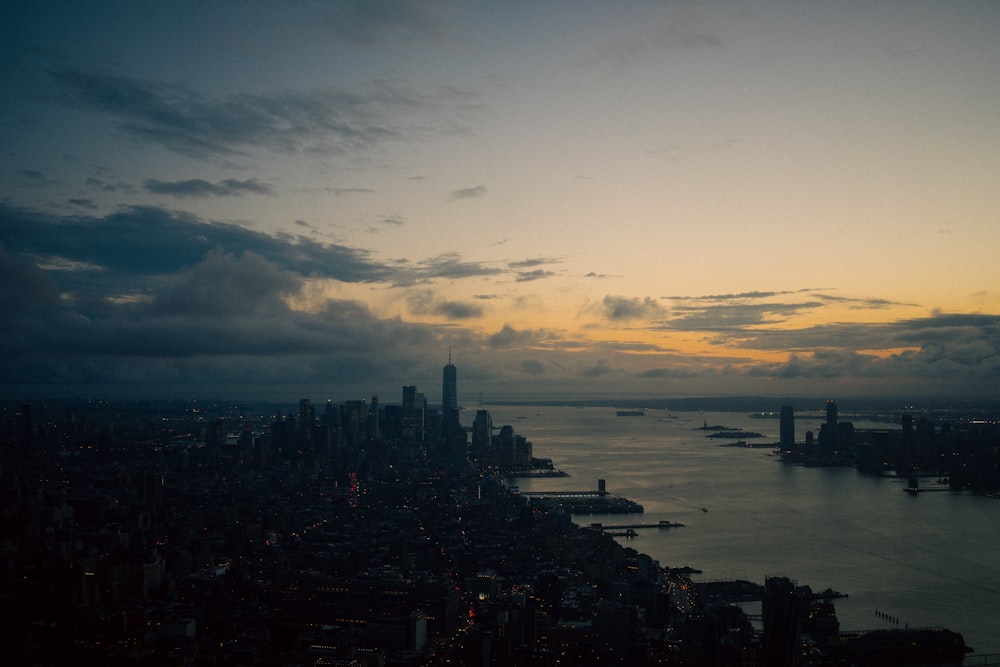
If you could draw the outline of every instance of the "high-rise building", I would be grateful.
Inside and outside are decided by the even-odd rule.
[[[762,603],[763,633],[763,665],[777,667],[794,667],[801,664],[801,621],[803,598],[793,581],[784,577],[770,577],[765,579],[765,591]]]
[[[793,407],[789,404],[781,407],[779,428],[780,444],[783,451],[789,451],[795,448],[795,428]]]
[[[368,411],[367,418],[367,429],[369,438],[377,440],[381,438],[379,416],[379,403],[377,395],[373,395],[371,401],[371,405]]]
[[[493,430],[493,425],[491,416],[488,410],[480,409],[476,414],[472,429],[471,444],[473,457],[481,463],[486,464],[493,462],[488,460],[491,449],[491,442]]]
[[[838,440],[838,415],[836,402],[832,399],[827,401],[826,410],[826,422],[821,425],[820,436],[820,446],[829,453],[837,450]]]
[[[312,426],[315,420],[315,412],[309,398],[302,398],[299,402],[299,408],[297,428],[300,443],[304,448],[308,448],[312,433]]]
[[[443,369],[441,428],[442,440],[451,440],[451,435],[461,431],[464,438],[459,418],[459,411],[457,395],[457,370],[451,361],[450,351],[448,363]]]
[[[402,389],[401,436],[405,441],[422,441],[424,437],[424,420],[426,401],[422,393],[418,393],[415,385],[404,385]]]
[[[404,409],[412,409],[415,407],[416,397],[416,385],[404,385],[402,388],[402,405]]]
[[[457,371],[456,366],[452,364],[451,355],[449,351],[449,359],[447,365],[444,366],[443,371],[442,400],[442,411],[445,413],[450,410],[458,411],[457,386]]]

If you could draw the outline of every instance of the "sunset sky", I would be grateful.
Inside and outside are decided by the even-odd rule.
[[[248,396],[269,399],[399,397],[401,384],[415,384],[436,403],[449,350],[458,369],[460,402],[521,397],[759,395],[1000,398],[1000,3],[987,1],[591,2],[221,1],[206,2],[14,2],[0,28],[0,119],[0,397]]]

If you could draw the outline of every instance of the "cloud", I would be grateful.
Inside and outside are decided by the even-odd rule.
[[[537,270],[529,271],[517,273],[515,279],[516,282],[528,282],[547,278],[556,275],[555,272],[539,269]]]
[[[486,193],[486,187],[482,185],[474,187],[454,190],[449,197],[453,200],[460,200],[484,197]]]
[[[299,290],[303,280],[301,275],[282,268],[252,252],[245,252],[238,256],[213,249],[196,265],[170,280],[166,289],[147,308],[151,316],[176,316],[218,319],[226,319],[254,312],[282,313],[287,307],[282,297]]]
[[[536,359],[525,359],[520,362],[519,367],[522,372],[528,375],[535,376],[539,376],[545,374],[545,367],[543,363]]]
[[[218,249],[233,252],[249,251],[287,269],[348,282],[369,282],[391,279],[397,269],[371,260],[369,251],[335,244],[322,244],[304,237],[275,237],[232,224],[204,221],[194,216],[155,207],[130,207],[102,217],[71,216],[63,217],[8,207],[0,204],[0,240],[11,252],[42,257],[55,256],[106,268],[109,280],[116,278],[127,285],[138,276],[166,275],[199,262],[208,252]]]
[[[499,331],[489,336],[487,340],[490,346],[496,348],[531,345],[539,340],[540,336],[537,332],[526,330],[519,330],[509,325],[504,325]]]
[[[749,326],[780,323],[803,311],[822,307],[823,303],[817,300],[797,303],[747,303],[715,304],[703,306],[681,306],[672,308],[670,319],[662,325],[667,329],[694,331],[730,331],[742,329]]]
[[[269,195],[273,194],[273,189],[270,185],[262,183],[254,179],[241,180],[229,179],[214,183],[201,179],[192,179],[180,181],[167,182],[151,179],[144,182],[143,186],[147,191],[158,194],[165,194],[177,197],[203,197],[214,196],[218,197],[241,196],[245,194],[254,194]]]
[[[381,79],[355,89],[329,87],[305,92],[286,90],[280,92],[210,96],[183,85],[150,81],[124,76],[63,68],[48,72],[57,87],[56,99],[67,105],[104,113],[115,119],[120,130],[131,136],[187,156],[200,158],[229,157],[260,148],[288,154],[339,154],[366,151],[385,141],[416,138],[430,132],[456,132],[441,107],[451,103],[451,98],[428,98]]]
[[[638,319],[651,319],[664,316],[667,312],[657,302],[648,297],[643,299],[608,295],[603,298],[603,313],[606,318],[612,321],[622,321]]]
[[[599,359],[593,364],[586,367],[582,370],[581,375],[586,378],[592,378],[601,377],[616,373],[617,371],[611,367],[607,359]]]
[[[522,270],[560,262],[560,260],[551,258],[528,258],[522,260],[512,261],[508,263],[508,267],[515,270],[515,282],[528,282],[547,278],[555,275],[557,273],[539,268],[528,271]]]
[[[422,280],[441,278],[450,279],[497,275],[504,272],[499,268],[478,262],[469,262],[463,261],[457,252],[447,252],[419,262],[413,277]]]
[[[21,260],[10,255],[2,243],[0,243],[0,285],[4,285],[0,292],[0,310],[5,314],[3,319],[9,327],[15,322],[17,315],[26,313],[38,308],[53,307],[58,301],[58,285],[49,273],[39,268],[32,262]],[[0,323],[0,328],[5,326]]]
[[[359,188],[333,188],[332,193],[337,197],[346,196],[354,194],[368,194],[376,192],[374,189],[368,188]]]
[[[301,290],[305,277],[253,252],[210,251],[202,260],[143,285],[144,299],[62,299],[52,273],[40,269],[0,248],[0,278],[8,288],[0,292],[0,306],[6,315],[0,322],[0,374],[3,392],[96,391],[103,393],[144,391],[166,396],[224,386],[228,392],[245,386],[256,394],[267,386],[301,387],[383,376],[396,377],[428,372],[427,361],[442,344],[434,327],[375,317],[362,302],[332,299],[314,313],[291,310],[284,296]]]
[[[508,266],[513,269],[523,269],[546,265],[547,264],[557,263],[561,260],[550,258],[530,258],[521,260],[509,262]]]
[[[639,34],[612,37],[597,44],[588,57],[579,62],[577,66],[615,72],[667,54],[682,51],[718,50],[725,47],[725,42],[716,35],[699,25],[699,15],[688,6],[683,10],[669,10],[663,15],[652,15],[645,17],[643,23],[648,29]]]
[[[753,300],[773,298],[773,297],[812,291],[807,289],[799,290],[773,291],[754,291],[738,293],[692,296],[667,296],[662,298],[675,301],[717,302],[722,301],[727,302],[737,300]]]
[[[114,184],[108,183],[100,179],[92,177],[88,177],[83,184],[89,188],[95,188],[103,192],[115,192],[121,190],[132,190],[131,186],[123,184]]]
[[[354,45],[371,46],[402,39],[442,39],[447,32],[447,25],[441,3],[435,1],[413,0],[339,0],[322,5],[324,12],[322,27],[337,38]]]
[[[745,371],[746,375],[781,379],[844,380],[898,383],[895,391],[925,393],[932,388],[947,387],[945,391],[959,395],[990,395],[989,385],[1000,379],[1000,315],[938,314],[930,317],[910,319],[886,323],[843,323],[792,330],[760,331],[740,341],[745,349],[793,350],[786,362],[754,365]]]
[[[885,309],[902,306],[915,306],[916,304],[873,298],[861,298],[824,293],[812,288],[794,290],[774,291],[762,291],[694,296],[671,296],[663,298],[673,302],[670,318],[664,320],[660,325],[666,330],[718,332],[752,335],[756,328],[784,324],[805,312],[817,310],[832,304],[845,306],[850,309]],[[808,295],[809,299],[801,301],[776,301],[779,297]]]
[[[452,320],[476,318],[482,316],[483,312],[482,308],[477,305],[447,300],[438,304],[435,310],[437,314],[444,316]]]
[[[0,379],[0,393],[15,397],[80,391],[129,395],[138,390],[160,395],[245,389],[248,394],[281,387],[297,396],[311,387],[347,386],[368,392],[375,377],[394,383],[441,377],[437,360],[450,345],[466,359],[462,377],[475,378],[485,387],[506,386],[516,393],[524,390],[524,378],[532,378],[531,391],[594,392],[595,382],[606,391],[662,391],[676,378],[682,390],[718,391],[722,384],[772,392],[793,388],[820,391],[835,386],[969,396],[994,391],[1000,378],[1000,315],[942,313],[890,322],[844,322],[793,328],[791,315],[826,307],[860,304],[866,299],[789,298],[780,293],[753,292],[674,301],[670,313],[655,299],[609,295],[593,306],[612,322],[651,321],[662,331],[697,332],[716,349],[693,355],[669,348],[669,340],[599,340],[577,332],[527,328],[515,321],[487,333],[475,328],[492,293],[458,300],[434,289],[404,290],[412,314],[434,320],[427,323],[377,315],[362,301],[330,297],[316,285],[341,282],[398,284],[506,275],[518,271],[513,264],[487,265],[448,252],[421,262],[377,262],[365,249],[320,244],[296,235],[273,236],[160,208],[127,208],[105,216],[57,215],[0,206]]]
[[[439,300],[431,290],[425,290],[411,295],[407,299],[407,303],[410,309],[414,314],[439,316],[451,320],[458,320],[482,317],[483,310],[479,305],[450,300]]]
[[[682,378],[696,376],[698,373],[689,368],[683,367],[659,367],[644,369],[638,373],[637,377],[645,379],[674,378]]]

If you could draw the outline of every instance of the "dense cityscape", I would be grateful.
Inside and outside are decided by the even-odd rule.
[[[4,665],[149,665],[166,667],[821,666],[1000,667],[1000,392],[1000,293],[997,167],[1000,162],[1000,1],[524,2],[413,0],[5,2],[0,31],[4,139],[0,159],[0,606]]]
[[[834,606],[835,591],[814,592],[783,578],[695,585],[687,573],[617,543],[609,530],[574,525],[567,507],[517,494],[506,481],[519,475],[556,474],[551,460],[535,456],[531,442],[508,425],[496,426],[487,410],[477,410],[470,429],[460,423],[456,367],[444,366],[440,409],[432,408],[414,385],[403,386],[401,402],[383,405],[378,398],[318,405],[302,398],[296,414],[195,402],[55,402],[4,406],[0,428],[3,523],[0,604],[5,614],[4,642],[19,664],[52,665],[86,660],[107,664],[212,665],[702,665],[883,664],[902,639],[926,661],[962,659],[961,634],[840,637]],[[910,475],[932,477],[954,489],[998,490],[997,425],[981,420],[937,424],[924,416],[876,431],[855,430],[830,400],[819,435],[796,439],[792,407],[780,410],[780,452],[788,463],[855,466],[866,472]],[[756,630],[737,602],[763,599],[763,631]],[[600,488],[596,502],[615,498]]]

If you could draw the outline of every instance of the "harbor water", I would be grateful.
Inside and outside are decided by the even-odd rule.
[[[769,445],[778,441],[778,419],[755,418],[745,413],[711,413],[650,410],[643,416],[617,416],[614,407],[545,407],[500,405],[488,408],[496,426],[508,424],[533,444],[534,457],[548,458],[569,477],[512,479],[521,491],[593,490],[603,478],[608,492],[643,504],[644,515],[574,515],[580,525],[672,521],[684,527],[641,529],[634,538],[617,537],[619,542],[657,559],[664,566],[697,568],[694,580],[746,579],[760,583],[768,576],[785,576],[818,592],[829,588],[848,595],[835,601],[842,631],[900,627],[944,627],[962,633],[977,657],[1000,652],[1000,500],[969,493],[954,493],[933,485],[934,480],[920,480],[927,493],[907,494],[907,479],[868,475],[846,467],[807,467],[781,462],[769,446],[738,447],[733,438],[707,438],[713,432],[697,429],[705,423],[760,433],[765,437],[745,440],[748,444]],[[801,441],[807,429],[818,433],[821,417],[796,418],[796,436]],[[856,428],[899,428],[890,424],[854,422]]]

